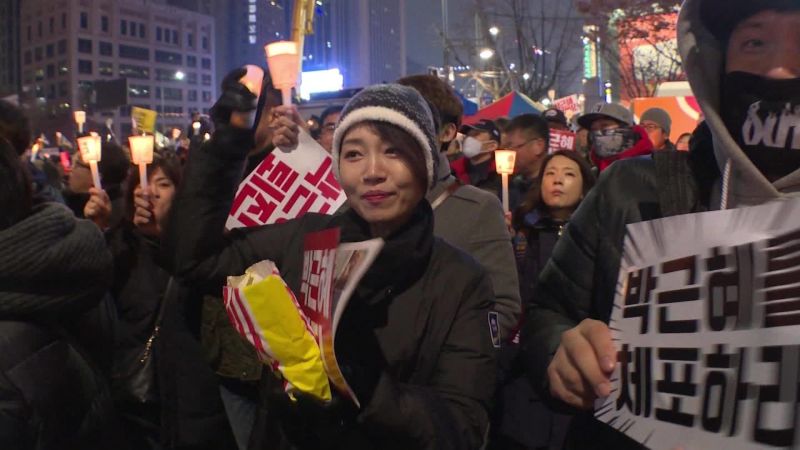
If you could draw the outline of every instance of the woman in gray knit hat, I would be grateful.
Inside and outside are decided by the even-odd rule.
[[[268,259],[276,262],[286,283],[295,292],[299,292],[303,265],[303,238],[310,232],[339,227],[342,242],[357,242],[381,236],[385,242],[383,249],[358,286],[340,322],[335,341],[336,356],[342,370],[361,403],[360,409],[336,394],[331,404],[322,404],[300,394],[297,402],[291,402],[271,374],[261,387],[271,418],[266,429],[256,428],[249,448],[289,448],[472,449],[480,447],[488,425],[487,410],[494,386],[494,351],[490,328],[493,294],[487,274],[471,258],[433,235],[433,212],[424,195],[434,182],[437,157],[433,115],[424,99],[414,89],[398,85],[383,85],[364,89],[345,106],[334,136],[333,155],[336,173],[348,198],[349,210],[334,216],[310,214],[284,224],[237,230],[226,236],[222,231],[248,150],[254,147],[252,130],[239,128],[219,120],[212,140],[190,155],[185,181],[176,198],[167,230],[168,250],[175,272],[186,281],[204,283],[213,292],[219,292],[227,275],[237,275],[256,262]],[[284,117],[271,124],[275,130],[273,141],[277,144],[297,122]],[[255,108],[255,97],[220,112],[218,102],[215,117],[230,117],[230,111],[246,112]]]

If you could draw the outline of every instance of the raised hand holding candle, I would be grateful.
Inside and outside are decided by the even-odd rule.
[[[98,162],[101,161],[102,143],[100,136],[90,136],[78,138],[78,142],[82,160],[89,164],[92,175],[93,183],[96,188],[102,189],[98,167]]]
[[[153,136],[130,136],[129,140],[131,152],[131,159],[134,164],[138,165],[140,178],[140,185],[142,190],[146,192],[148,187],[147,174],[147,164],[151,164],[153,160],[154,140]]]
[[[74,111],[74,119],[78,127],[80,133],[83,133],[83,127],[86,121],[86,115],[85,111]]]
[[[283,106],[291,106],[291,92],[292,88],[296,87],[299,73],[299,56],[297,43],[292,41],[280,41],[265,45],[265,51],[272,82],[274,86],[282,92],[282,102]]]
[[[516,152],[512,150],[496,150],[495,154],[496,172],[502,176],[502,197],[504,212],[509,213],[509,208],[508,178],[514,171],[516,156]]]

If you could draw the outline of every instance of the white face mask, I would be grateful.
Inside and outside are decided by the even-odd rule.
[[[465,157],[469,158],[473,158],[483,153],[483,143],[475,138],[467,136],[465,136],[461,145],[462,153]]]

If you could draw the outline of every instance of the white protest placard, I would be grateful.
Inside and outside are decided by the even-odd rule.
[[[346,198],[332,171],[333,163],[331,156],[308,134],[301,130],[298,147],[290,152],[277,148],[261,162],[258,166],[240,185],[234,200],[226,225],[227,229],[256,226],[283,222],[300,217],[307,213],[333,213],[344,204]]]
[[[564,113],[568,120],[573,116],[581,113],[581,109],[579,96],[575,94],[568,96],[553,100],[553,106]]]
[[[612,376],[612,396],[597,401],[595,417],[652,449],[702,449],[723,448],[727,450],[800,447],[797,424],[800,393],[800,198],[746,208],[687,215],[628,225],[614,307],[609,324],[618,353],[618,364]]]
[[[575,146],[576,134],[571,132],[562,130],[550,129],[549,132],[550,138],[548,152],[552,153],[563,150],[575,150]]]

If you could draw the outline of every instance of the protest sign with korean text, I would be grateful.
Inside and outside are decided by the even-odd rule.
[[[687,215],[628,225],[616,297],[609,325],[618,351],[618,364],[612,376],[612,396],[597,401],[595,417],[652,449],[724,449],[800,448],[797,426],[800,391],[800,198],[740,209]]]
[[[339,392],[352,400],[359,407],[359,400],[346,381],[336,358],[334,346],[336,333],[341,317],[356,286],[371,265],[383,246],[383,242],[380,238],[361,242],[339,244],[339,229],[331,229],[308,234],[304,241],[304,260],[300,292],[298,298],[302,314],[308,321],[310,329],[318,344],[325,370],[331,383]]]
[[[553,106],[564,113],[568,120],[572,118],[575,115],[581,113],[581,108],[580,99],[577,93],[569,96],[553,100]]]
[[[240,185],[234,200],[226,225],[227,229],[256,226],[282,222],[300,217],[307,213],[331,214],[344,204],[346,198],[333,172],[333,161],[329,154],[305,132],[301,130],[297,149],[287,151],[277,148],[260,163],[257,167]]]
[[[568,131],[549,129],[550,139],[548,151],[552,153],[563,150],[575,150],[576,134]]]

